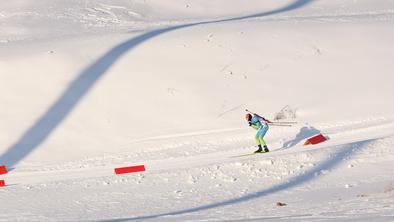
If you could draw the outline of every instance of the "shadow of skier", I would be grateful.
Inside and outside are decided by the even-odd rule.
[[[321,133],[320,130],[317,129],[311,126],[305,126],[301,128],[299,132],[295,137],[294,139],[288,141],[283,144],[282,148],[289,148],[308,138],[317,134]]]
[[[106,53],[95,62],[84,70],[79,75],[62,94],[58,100],[22,135],[19,139],[0,156],[0,163],[12,167],[20,161],[35,149],[41,145],[60,124],[76,106],[92,87],[108,70],[118,59],[128,51],[148,40],[165,33],[179,29],[201,25],[220,23],[267,16],[293,10],[305,6],[314,0],[297,0],[284,7],[270,11],[247,16],[225,19],[193,23],[153,30],[135,37],[116,46]]]

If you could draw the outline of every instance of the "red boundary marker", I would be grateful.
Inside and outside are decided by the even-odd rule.
[[[0,175],[9,173],[7,171],[7,170],[6,166],[2,165],[1,167],[0,165]]]
[[[4,180],[0,180],[0,187],[5,187],[5,181]]]
[[[312,137],[306,140],[306,143],[305,141],[304,145],[308,145],[313,144],[311,145],[317,144],[323,142],[327,140],[327,138],[321,134],[319,134],[317,135]]]
[[[136,166],[131,166],[127,167],[115,168],[115,174],[123,174],[130,173],[141,172],[146,170],[144,165],[140,165]]]

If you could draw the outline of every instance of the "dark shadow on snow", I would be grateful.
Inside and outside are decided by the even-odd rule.
[[[159,29],[142,34],[131,39],[116,46],[106,53],[95,62],[80,73],[79,77],[75,79],[60,97],[20,138],[0,156],[0,163],[12,167],[20,161],[35,149],[41,145],[60,124],[76,106],[91,88],[121,56],[138,45],[152,38],[171,31],[194,26],[209,24],[234,21],[252,18],[262,17],[280,13],[296,9],[305,6],[314,0],[298,0],[286,6],[275,10],[251,15],[233,18],[187,24]]]
[[[188,209],[176,211],[153,215],[118,219],[104,220],[100,222],[112,222],[135,221],[158,218],[165,216],[173,216],[197,212],[227,206],[238,204],[267,196],[271,194],[290,189],[308,182],[321,175],[321,171],[326,170],[332,170],[342,162],[352,156],[356,152],[364,148],[375,140],[367,140],[343,145],[343,147],[339,148],[336,153],[332,154],[329,158],[308,171],[300,175],[291,178],[282,184],[276,185],[270,188],[266,189],[240,197],[206,205]]]
[[[297,135],[293,139],[288,141],[283,144],[282,148],[289,148],[308,138],[321,133],[320,130],[317,129],[311,126],[305,126],[303,127],[302,127]]]

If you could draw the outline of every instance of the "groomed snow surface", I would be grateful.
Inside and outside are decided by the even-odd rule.
[[[7,185],[0,188],[0,221],[229,221],[233,222],[278,221],[394,221],[394,75],[394,0],[388,0],[211,0],[193,1],[189,0],[13,0],[0,3],[0,166],[5,164],[10,172],[0,177]],[[256,148],[254,138],[255,131],[249,127],[244,118],[246,108],[270,119],[281,117],[279,121],[297,121],[291,126],[271,126],[265,138],[271,153],[250,155]],[[115,176],[114,167],[145,165],[147,171]],[[329,140],[316,145],[303,146],[306,139],[321,132]]]

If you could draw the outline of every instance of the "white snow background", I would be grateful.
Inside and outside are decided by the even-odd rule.
[[[394,221],[394,0],[107,0],[13,0],[0,3],[0,165],[6,165],[10,171],[0,177],[8,185],[0,188],[0,221],[277,221]],[[291,127],[271,126],[265,138],[272,153],[242,156],[255,151],[254,130],[250,128],[244,118],[246,108],[271,119],[286,105],[295,116],[281,121],[298,121]],[[114,168],[144,164],[147,171],[133,174],[115,175]],[[318,145],[303,146],[304,140],[319,132],[330,139]]]

